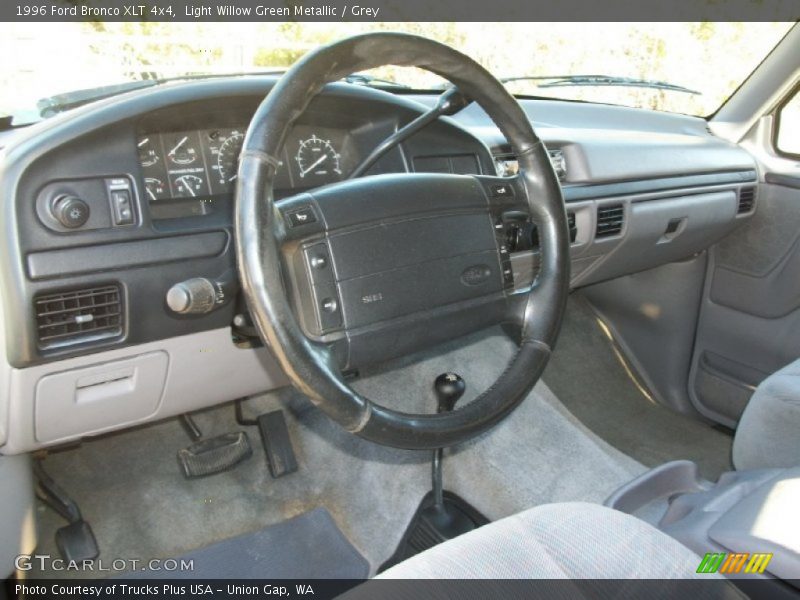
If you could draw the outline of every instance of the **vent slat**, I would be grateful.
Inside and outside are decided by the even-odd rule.
[[[599,206],[597,210],[597,214],[596,237],[609,237],[621,233],[624,223],[624,204],[615,204],[611,205]]]
[[[89,306],[79,307],[84,309],[91,308],[100,308],[108,306],[119,306],[119,299],[113,301],[98,303]],[[37,317],[45,317],[53,315],[62,314],[66,311],[62,310],[57,310],[50,312],[42,312],[38,313]]]
[[[755,206],[755,201],[756,189],[754,185],[753,186],[740,188],[739,192],[737,214],[742,214],[752,212]]]
[[[43,348],[50,348],[122,335],[122,306],[120,289],[116,286],[98,287],[50,294],[39,296],[34,300],[39,345]]]

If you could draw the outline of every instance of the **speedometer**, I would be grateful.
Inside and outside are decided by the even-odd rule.
[[[217,154],[217,167],[220,183],[227,184],[231,183],[236,180],[237,175],[238,163],[244,140],[244,135],[238,131],[232,131],[220,145]]]
[[[306,178],[310,176],[325,177],[333,173],[341,176],[340,155],[336,150],[331,142],[313,135],[309,138],[301,141],[295,158],[298,168],[299,178]]]

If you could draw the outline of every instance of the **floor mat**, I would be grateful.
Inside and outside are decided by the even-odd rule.
[[[327,510],[318,508],[283,522],[266,527],[258,531],[228,539],[188,553],[177,559],[192,560],[193,570],[158,572],[156,576],[163,579],[333,579],[363,579],[369,575],[369,563],[348,541],[339,529]],[[154,576],[152,572],[136,573],[134,577]]]
[[[675,412],[647,397],[626,369],[609,338],[599,325],[596,316],[585,300],[573,294],[570,299],[562,329],[555,351],[543,376],[544,380],[568,410],[593,432],[610,444],[643,464],[652,467],[674,459],[687,459],[695,461],[704,477],[714,480],[723,472],[731,470],[730,456],[732,441],[731,436],[710,426]]]

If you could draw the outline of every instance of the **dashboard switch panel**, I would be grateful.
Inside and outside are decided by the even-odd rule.
[[[134,223],[133,194],[130,181],[126,178],[114,178],[106,180],[111,207],[112,218],[115,226],[119,226],[130,225]]]

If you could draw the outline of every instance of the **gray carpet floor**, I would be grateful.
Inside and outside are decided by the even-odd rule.
[[[644,465],[652,467],[674,459],[689,459],[698,463],[700,474],[714,482],[722,472],[731,470],[731,436],[704,423],[691,419],[649,399],[637,385],[614,350],[614,346],[598,324],[596,315],[580,295],[572,294],[555,352],[543,376],[545,382],[569,411],[598,436]]]
[[[92,523],[103,558],[168,558],[277,523],[319,507],[327,509],[342,532],[375,569],[393,553],[430,482],[429,453],[397,450],[378,446],[342,431],[303,397],[288,388],[248,400],[245,411],[252,415],[275,408],[285,408],[300,471],[277,480],[270,477],[256,428],[247,428],[255,449],[254,456],[231,471],[198,480],[184,480],[175,459],[176,451],[189,443],[176,419],[86,441],[80,447],[49,454],[44,466],[79,503],[86,519]],[[617,450],[586,428],[559,401],[541,381],[519,408],[497,428],[448,454],[444,466],[445,484],[493,520],[535,505],[558,501],[579,500],[600,502],[612,491],[644,470],[643,466]],[[454,369],[468,381],[465,403],[489,386],[505,367],[515,348],[498,330],[490,330],[418,357],[401,361],[364,375],[354,385],[379,403],[409,411],[433,412],[435,405],[431,385],[437,374]],[[196,420],[207,436],[235,430],[232,404],[197,413]],[[57,555],[52,534],[63,522],[48,509],[39,506],[40,551]],[[53,574],[35,571],[34,578]]]

